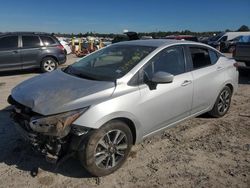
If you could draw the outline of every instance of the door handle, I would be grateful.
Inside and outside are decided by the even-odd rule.
[[[18,52],[19,51],[15,50],[11,52],[14,54],[17,54]]]
[[[182,86],[186,86],[192,83],[192,81],[190,80],[186,80],[180,85]]]

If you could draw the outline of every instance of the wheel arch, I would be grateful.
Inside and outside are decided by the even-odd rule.
[[[233,94],[234,92],[234,88],[232,84],[230,83],[228,83],[224,86],[228,86],[230,89]]]
[[[136,132],[136,128],[134,122],[128,118],[122,117],[119,117],[112,119],[107,122],[107,123],[111,121],[116,120],[124,122],[130,129],[132,134],[133,140],[133,144],[137,143],[136,142],[136,136],[137,136]]]
[[[58,63],[59,62],[57,58],[53,55],[46,55],[42,57],[40,61],[40,65],[44,59],[47,58],[52,58]]]
[[[123,112],[115,112],[117,113],[110,114],[104,117],[95,123],[95,128],[99,128],[109,122],[113,120],[118,120],[123,122],[127,124],[127,125],[130,129],[132,133],[133,139],[133,144],[135,144],[139,142],[142,137],[141,129],[141,125],[140,123],[132,114]]]

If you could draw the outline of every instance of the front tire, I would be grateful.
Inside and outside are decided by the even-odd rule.
[[[90,133],[89,137],[84,145],[80,148],[79,152],[79,158],[82,164],[88,172],[95,176],[103,176],[108,175],[112,173],[118,169],[123,165],[127,158],[131,149],[133,143],[133,139],[131,131],[127,124],[121,121],[117,120],[112,120],[103,126],[99,129],[95,130],[91,133]],[[85,151],[82,150],[83,147]]]
[[[41,63],[41,71],[44,72],[51,72],[57,69],[58,64],[56,60],[54,58],[50,57],[47,57],[43,59]]]
[[[229,109],[230,108],[232,93],[231,89],[227,86],[225,86],[222,90],[217,98],[217,99],[212,110],[208,113],[212,116],[215,117],[221,117],[225,115]]]

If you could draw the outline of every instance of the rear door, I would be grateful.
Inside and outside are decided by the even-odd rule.
[[[20,51],[18,47],[19,42],[18,37],[18,35],[8,35],[10,36],[6,36],[0,37],[0,71],[10,70],[21,69],[21,64]]]
[[[36,35],[23,35],[21,36],[22,40],[21,56],[22,62],[22,67],[25,68],[32,68],[39,67],[40,65],[39,58],[42,48],[42,44],[39,37]]]
[[[192,109],[191,113],[194,114],[206,111],[213,105],[218,94],[221,84],[224,80],[224,74],[223,70],[224,68],[217,63],[219,56],[216,51],[210,49],[202,46],[195,45],[187,47],[187,49],[189,52],[189,61],[193,69],[192,73],[193,77],[193,82],[194,92],[193,96]]]

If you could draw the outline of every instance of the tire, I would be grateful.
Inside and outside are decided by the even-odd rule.
[[[108,175],[112,173],[118,169],[123,165],[127,158],[131,149],[133,143],[133,139],[131,131],[127,124],[121,121],[116,120],[112,120],[103,126],[99,129],[93,131],[89,136],[86,142],[80,148],[78,154],[79,159],[85,169],[91,174],[98,177]],[[108,141],[109,140],[112,142],[108,143]]]
[[[58,64],[56,60],[54,58],[50,57],[47,57],[43,59],[41,63],[41,71],[44,72],[51,72],[57,69]]]
[[[221,117],[225,115],[229,109],[230,108],[232,93],[231,89],[227,86],[225,86],[222,90],[217,98],[213,108],[209,113],[211,116],[216,117]]]

